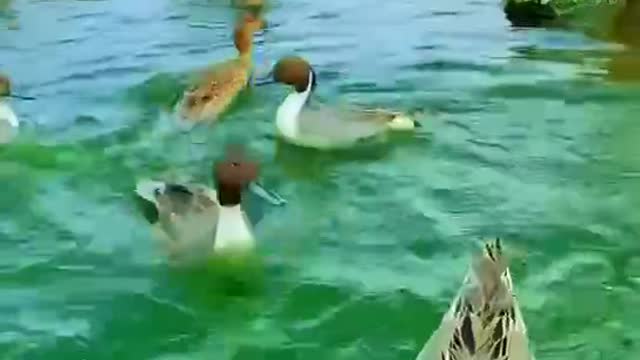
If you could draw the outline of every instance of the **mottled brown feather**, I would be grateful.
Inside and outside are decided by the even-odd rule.
[[[247,185],[258,177],[259,168],[257,164],[245,158],[243,151],[234,151],[230,148],[231,152],[228,149],[225,159],[215,164],[213,170],[213,176],[217,184],[218,203],[222,206],[240,204],[242,191]]]
[[[250,66],[241,59],[234,59],[218,65],[214,68],[204,72],[201,76],[201,80],[189,91],[185,92],[182,108],[182,114],[184,118],[194,121],[216,120],[228,107],[239,93],[244,89],[249,80],[250,74]]]

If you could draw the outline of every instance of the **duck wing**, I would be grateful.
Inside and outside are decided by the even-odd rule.
[[[182,100],[179,103],[180,113],[183,118],[193,121],[198,121],[215,120],[226,110],[240,92],[245,88],[249,81],[250,75],[250,69],[248,65],[240,59],[233,59],[206,69],[200,73],[195,83],[188,89],[184,92]]]
[[[298,130],[302,138],[320,139],[333,144],[348,144],[378,135],[386,131],[386,119],[378,114],[357,109],[344,107],[335,107],[325,104],[315,102],[306,106],[300,113],[299,126]]]
[[[529,347],[526,327],[513,291],[511,277],[499,240],[495,242],[487,244],[482,255],[474,259],[460,290],[438,328],[432,335],[418,355],[417,360],[534,360]]]
[[[150,205],[155,207],[156,217],[149,219],[153,226],[154,235],[163,243],[171,257],[179,257],[208,254],[212,249],[219,211],[215,191],[203,185],[195,184],[184,184],[168,183],[150,180],[143,180],[137,184],[136,193]]]

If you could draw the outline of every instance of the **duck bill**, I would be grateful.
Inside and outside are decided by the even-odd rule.
[[[262,198],[271,204],[277,206],[283,206],[286,202],[281,196],[274,192],[266,189],[260,184],[254,181],[249,184],[249,190],[258,196]]]
[[[36,100],[35,97],[25,96],[16,94],[12,94],[8,96],[11,98],[23,100],[27,100],[29,101],[33,100]]]

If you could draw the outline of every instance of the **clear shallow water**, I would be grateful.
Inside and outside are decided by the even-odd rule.
[[[640,153],[637,147],[640,86],[612,81],[609,65],[621,54],[618,46],[595,41],[579,33],[544,30],[511,31],[496,3],[480,1],[402,1],[392,6],[364,0],[271,2],[267,16],[271,29],[257,40],[268,61],[293,52],[305,56],[316,66],[322,96],[425,113],[419,135],[393,137],[388,146],[374,145],[348,153],[320,153],[285,146],[274,141],[273,114],[286,89],[266,86],[248,92],[220,126],[196,132],[192,139],[172,130],[166,110],[172,106],[190,71],[234,53],[227,30],[236,15],[226,1],[0,1],[0,69],[12,75],[17,91],[38,97],[38,101],[13,103],[25,124],[19,142],[0,149],[0,359],[299,359],[413,359],[439,321],[458,287],[475,242],[485,237],[502,236],[513,256],[513,275],[538,359],[634,359],[640,351],[640,319],[638,222]],[[137,177],[180,172],[206,182],[210,163],[230,140],[244,141],[263,164],[263,182],[289,200],[287,207],[268,210],[256,232],[262,241],[260,259],[245,273],[216,270],[176,271],[167,269],[130,194]]]

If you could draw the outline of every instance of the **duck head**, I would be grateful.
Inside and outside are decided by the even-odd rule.
[[[307,61],[300,57],[294,56],[281,58],[273,68],[273,81],[277,83],[282,83],[292,86],[296,92],[301,93],[314,90],[316,86],[316,75],[312,67]]]
[[[618,41],[626,45],[637,49],[640,45],[640,40],[638,36],[640,33],[640,24],[638,20],[640,15],[640,1],[636,0],[626,0],[623,8],[619,10],[614,19],[613,26],[613,38]]]
[[[235,206],[241,203],[243,190],[247,188],[249,184],[256,180],[259,173],[259,169],[257,164],[246,159],[240,150],[236,149],[227,154],[224,160],[215,164],[213,170],[213,174],[217,187],[217,191],[218,201],[220,206]]]

